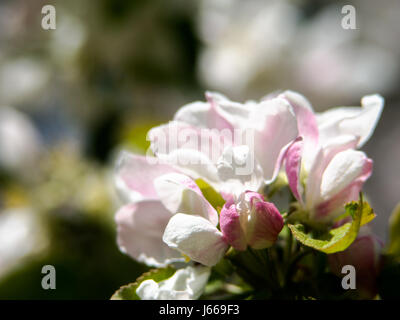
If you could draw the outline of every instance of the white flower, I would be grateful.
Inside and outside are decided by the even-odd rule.
[[[286,152],[298,135],[296,118],[290,103],[285,99],[279,97],[262,101],[258,103],[251,101],[244,104],[233,102],[218,93],[206,93],[207,102],[195,102],[182,107],[175,115],[173,121],[168,124],[153,128],[148,135],[152,150],[158,158],[168,163],[176,165],[183,171],[194,178],[201,178],[205,180],[217,190],[224,194],[240,194],[244,189],[256,191],[265,183],[271,183],[276,177],[282,164]]]
[[[289,184],[293,194],[307,212],[308,211],[311,219],[321,221],[330,221],[339,213],[345,203],[356,199],[364,183],[372,173],[372,161],[363,152],[354,150],[364,144],[371,136],[383,109],[383,98],[378,95],[365,96],[362,100],[362,107],[344,107],[331,109],[321,114],[315,114],[310,104],[305,98],[298,94],[287,90],[279,96],[291,103],[297,118],[300,137],[290,148],[287,153],[285,166]],[[301,176],[306,177],[304,190],[301,180]]]
[[[157,283],[153,280],[146,280],[142,282],[136,290],[136,294],[143,300],[187,300],[198,299],[203,292],[208,280],[210,273],[210,268],[202,266],[190,266],[176,271],[174,275],[170,278]]]
[[[121,158],[117,170],[117,184],[129,203],[120,208],[116,215],[119,248],[139,261],[155,266],[163,266],[175,261],[184,261],[180,251],[195,261],[208,265],[215,265],[226,251],[227,247],[222,235],[216,227],[218,223],[218,213],[204,197],[195,182],[169,165],[149,164],[145,157],[131,155],[124,153]],[[196,228],[184,223],[179,219],[182,215],[187,216],[186,221],[200,221]],[[206,241],[211,236],[216,242],[210,243]],[[178,239],[172,237],[176,233],[182,236]],[[187,241],[181,241],[184,236]]]

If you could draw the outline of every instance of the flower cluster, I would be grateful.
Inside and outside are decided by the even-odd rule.
[[[169,123],[151,129],[148,134],[151,145],[147,157],[123,152],[117,162],[115,181],[119,195],[125,204],[117,211],[118,244],[121,250],[140,262],[159,268],[178,268],[175,275],[157,282],[149,278],[139,284],[135,294],[145,299],[199,298],[206,284],[211,268],[220,263],[223,258],[246,252],[260,253],[278,246],[280,238],[285,238],[291,247],[293,235],[301,245],[329,254],[332,273],[339,273],[343,264],[352,263],[360,269],[367,268],[376,270],[379,264],[374,260],[380,246],[365,233],[355,241],[360,228],[375,217],[366,202],[359,198],[362,187],[372,172],[372,160],[359,150],[372,135],[383,108],[383,98],[378,95],[364,96],[361,101],[361,107],[339,107],[317,114],[304,96],[291,91],[266,96],[260,102],[250,101],[243,104],[231,101],[217,93],[206,93],[206,102],[196,102],[183,106]],[[290,190],[291,201],[283,214],[273,199],[272,190]],[[355,256],[349,250],[359,251],[361,247],[363,252]],[[318,238],[320,234],[330,234],[331,237]],[[293,255],[294,251],[290,249],[288,255]],[[364,285],[371,292],[371,286]]]

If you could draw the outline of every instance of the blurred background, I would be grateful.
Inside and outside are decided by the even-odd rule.
[[[374,1],[238,0],[138,0],[56,1],[0,0],[0,299],[108,299],[118,287],[134,280],[148,269],[118,251],[113,216],[118,204],[112,185],[113,161],[117,152],[123,148],[143,154],[147,148],[146,133],[150,127],[169,120],[180,106],[195,100],[204,100],[204,90],[216,90],[235,100],[259,99],[270,92],[289,89],[301,92],[310,100],[317,112],[338,105],[358,106],[363,95],[379,93],[386,98],[385,109],[374,135],[364,149],[374,161],[374,173],[364,188],[378,216],[373,225],[375,232],[385,241],[387,236],[387,219],[400,198],[400,80],[400,4],[398,0]],[[57,275],[57,290],[42,290],[41,285],[41,267],[47,264],[55,265]],[[341,9],[346,3],[356,7],[356,30],[343,30]],[[56,7],[56,30],[43,30],[41,9],[47,3]]]

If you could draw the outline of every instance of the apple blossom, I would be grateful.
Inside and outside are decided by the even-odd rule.
[[[219,94],[206,92],[207,102],[197,102],[184,106],[176,113],[171,123],[151,129],[148,135],[152,150],[159,159],[177,165],[186,173],[195,178],[201,177],[219,191],[225,195],[233,194],[238,195],[244,190],[258,191],[264,183],[270,183],[275,180],[284,159],[285,154],[298,135],[296,117],[289,102],[281,98],[274,98],[257,103],[253,101],[242,104],[231,101]]]
[[[129,202],[117,211],[116,217],[118,236],[118,243],[122,251],[127,253],[136,259],[149,265],[162,266],[175,261],[184,261],[179,251],[196,261],[208,265],[216,264],[226,250],[227,246],[220,231],[216,227],[218,223],[218,215],[216,211],[203,196],[199,188],[192,179],[182,174],[178,173],[176,169],[170,166],[162,164],[149,164],[145,157],[138,156],[122,153],[117,168],[117,178],[116,182],[121,192]],[[183,223],[180,218],[182,215],[187,216],[185,221],[200,221],[204,228],[196,227]],[[214,235],[214,244],[199,241],[196,237],[203,236],[208,240],[210,235]],[[176,231],[181,237],[177,240],[172,236]]]
[[[285,166],[289,185],[295,197],[299,202],[304,210],[308,212],[310,219],[322,222],[330,222],[340,211],[346,202],[356,200],[363,184],[372,173],[372,161],[363,152],[354,150],[365,143],[371,135],[379,118],[383,105],[383,99],[379,96],[367,96],[362,99],[362,108],[340,108],[327,111],[321,115],[316,115],[307,100],[297,93],[288,91],[279,95],[290,102],[293,107],[297,117],[300,137],[290,148],[287,154]],[[302,184],[302,176],[305,181],[305,191]]]
[[[378,95],[363,97],[361,108],[338,108],[317,115],[307,100],[298,93],[287,91],[280,94],[273,94],[258,102],[250,101],[243,104],[232,102],[220,94],[206,93],[207,102],[196,102],[182,107],[171,122],[151,129],[148,134],[153,156],[140,156],[123,153],[119,158],[115,180],[118,192],[124,204],[117,213],[118,243],[121,249],[137,260],[156,267],[192,261],[203,266],[190,264],[176,272],[171,278],[158,282],[153,279],[144,280],[135,291],[141,299],[194,299],[201,295],[212,269],[225,257],[243,279],[256,288],[263,280],[272,291],[279,290],[286,280],[270,278],[283,276],[281,271],[273,269],[291,262],[293,250],[299,252],[299,246],[292,247],[292,237],[283,236],[277,241],[285,223],[282,215],[273,203],[266,201],[262,192],[264,186],[273,183],[284,164],[288,184],[297,202],[287,216],[288,230],[301,243],[324,253],[333,253],[329,258],[333,272],[335,265],[349,258],[347,254],[355,247],[366,248],[364,254],[350,255],[354,262],[364,261],[369,271],[375,266],[371,261],[371,239],[360,235],[352,245],[348,247],[355,238],[361,223],[371,219],[363,210],[357,212],[353,222],[342,229],[326,229],[343,210],[346,203],[358,199],[361,188],[372,172],[372,162],[363,151],[356,150],[370,138],[382,111],[383,99]],[[273,256],[266,258],[262,252],[241,252],[250,249],[259,250],[281,245],[286,239],[287,245],[282,256],[272,249]],[[221,200],[215,201],[215,191],[226,201],[218,215]],[[220,273],[229,268],[222,263],[217,269]],[[372,292],[372,285],[365,284],[365,292]],[[312,232],[313,228],[322,232],[321,238]],[[235,250],[231,254],[225,255],[231,245]],[[265,274],[257,269],[265,267],[269,271]]]

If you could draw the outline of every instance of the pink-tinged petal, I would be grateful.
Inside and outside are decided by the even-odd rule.
[[[282,229],[284,224],[283,218],[277,209],[274,204],[264,201],[264,197],[259,193],[250,191],[246,191],[240,195],[236,202],[231,201],[225,205],[221,213],[221,229],[226,239],[232,246],[238,250],[245,250],[248,244],[255,249],[260,249],[267,248],[273,245],[277,239],[278,235]]]
[[[118,157],[115,176],[115,183],[118,191],[122,198],[123,198],[127,201],[133,201],[144,198],[151,199],[157,199],[157,194],[154,188],[152,181],[159,176],[167,173],[179,171],[172,166],[164,164],[157,164],[157,159],[154,158],[131,154],[124,151]]]
[[[360,192],[365,182],[370,176],[372,173],[373,163],[371,159],[367,158],[363,152],[351,150],[347,150],[340,153],[334,158],[326,170],[326,174],[329,178],[323,179],[321,190],[321,198],[325,200],[318,204],[310,216],[317,220],[330,220],[333,218],[343,210],[343,206],[348,202],[357,200]],[[336,179],[329,171],[330,168],[338,174]],[[325,187],[326,183],[330,187]]]
[[[183,122],[199,128],[203,128],[232,131],[236,128],[240,127],[243,120],[248,118],[249,110],[248,105],[244,105],[231,101],[224,96],[220,94],[212,92],[206,92],[206,96],[207,102],[197,102],[189,104],[181,108],[174,116],[174,120]]]
[[[172,214],[158,201],[154,200],[144,200],[123,206],[117,213],[115,217],[117,225],[117,242],[121,250],[129,255],[138,261],[146,263],[148,265],[159,267],[174,261],[182,260],[182,256],[174,250],[170,248],[163,242],[162,238],[166,227]]]
[[[356,240],[344,251],[329,255],[328,254],[328,259],[331,271],[341,277],[343,277],[341,271],[344,265],[353,265],[356,271],[356,288],[360,291],[362,298],[371,299],[377,294],[377,280],[381,267],[381,252],[383,247],[383,243],[365,227],[362,227]]]
[[[328,144],[321,146],[317,152],[310,169],[307,179],[305,197],[305,201],[307,209],[311,209],[323,200],[321,197],[321,187],[322,177],[326,168],[329,164],[335,155],[342,151],[349,149],[355,148],[359,140],[358,137],[346,135],[348,136],[343,135],[331,140]]]
[[[321,195],[322,199],[327,200],[344,188],[360,177],[363,177],[363,182],[371,174],[372,168],[372,161],[368,159],[364,152],[351,150],[346,150],[339,153],[330,161],[323,174],[321,182]]]
[[[227,242],[233,247],[237,250],[244,251],[247,247],[246,237],[243,229],[240,222],[240,216],[236,209],[235,203],[226,203],[222,209],[220,215],[220,227],[223,234]]]
[[[186,123],[199,128],[214,128],[218,130],[227,129],[233,132],[233,126],[226,117],[226,116],[218,106],[212,95],[206,93],[206,97],[209,102],[195,102],[182,107],[174,116],[174,120]]]
[[[171,218],[165,230],[163,238],[164,242],[170,247],[176,249],[186,255],[194,261],[201,263],[207,266],[214,266],[224,255],[228,247],[222,233],[212,224],[208,220],[196,215],[190,215],[178,213]]]
[[[147,139],[150,141],[152,150],[156,156],[166,155],[178,150],[186,149],[193,150],[203,153],[211,159],[215,163],[225,147],[232,144],[233,138],[233,133],[229,130],[219,130],[215,128],[201,128],[185,123],[176,121],[172,121],[167,124],[158,126],[153,128],[148,132]]]
[[[288,180],[289,186],[293,194],[298,201],[303,204],[302,194],[303,190],[300,179],[301,166],[302,162],[302,156],[304,144],[302,137],[299,137],[289,148],[286,156],[286,160],[285,167]]]
[[[157,193],[164,206],[172,213],[182,213],[199,215],[207,219],[216,226],[218,223],[218,213],[205,198],[199,188],[193,180],[183,174],[171,173],[158,177],[154,182]]]
[[[258,201],[262,202],[263,200],[264,202],[264,197],[260,193],[251,191],[246,191],[245,194],[245,198],[249,203],[251,206]]]
[[[273,245],[276,241],[280,232],[284,226],[284,222],[282,217],[279,211],[274,204],[268,202],[262,201],[255,201],[252,208],[246,231],[247,235],[247,241],[250,246],[255,249],[260,249],[267,248]]]
[[[254,101],[248,101],[243,104],[236,102],[231,101],[227,98],[219,93],[213,92],[206,92],[206,97],[211,98],[215,102],[218,109],[221,114],[226,118],[228,122],[232,124],[234,128],[242,128],[243,123],[249,118],[250,110],[258,104]]]
[[[229,122],[227,118],[223,116],[221,111],[216,102],[212,94],[208,93],[206,93],[206,98],[210,106],[209,112],[207,116],[207,127],[210,128],[215,128],[219,130],[226,129],[233,131],[234,129],[233,125]]]
[[[266,183],[270,183],[276,178],[288,148],[298,136],[297,121],[291,106],[285,99],[275,98],[276,99],[266,100],[261,102],[258,107],[253,109],[249,124],[254,130],[254,141],[255,155],[263,170]]]
[[[356,135],[361,137],[357,147],[361,147],[366,143],[373,133],[382,112],[384,104],[384,99],[379,95],[364,96],[361,101],[362,107],[344,107],[334,108],[317,115],[317,119],[318,123],[321,141],[328,141],[333,138],[345,134]]]
[[[292,107],[296,116],[298,125],[299,135],[303,136],[305,143],[307,152],[311,148],[317,146],[318,142],[318,136],[319,136],[317,120],[311,105],[304,96],[292,91],[286,91],[279,96],[288,100]]]
[[[148,138],[151,142],[151,148],[161,163],[164,163],[179,167],[181,171],[191,176],[196,179],[201,177],[218,190],[220,190],[219,184],[220,182],[217,171],[216,165],[224,150],[228,146],[232,145],[233,139],[232,133],[228,130],[220,132],[216,129],[201,129],[179,122],[174,121],[166,125],[156,127],[149,131]]]

